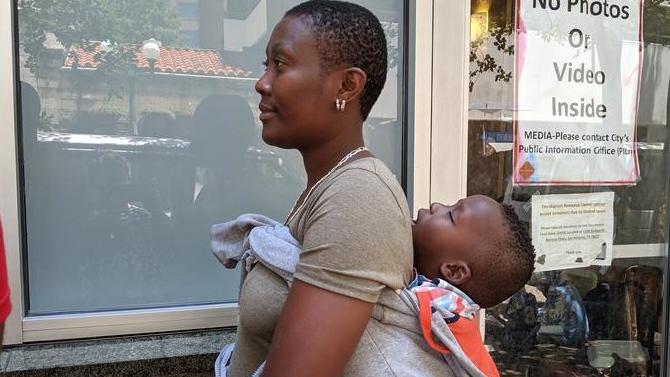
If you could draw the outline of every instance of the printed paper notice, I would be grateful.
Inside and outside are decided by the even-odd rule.
[[[532,235],[537,257],[535,265],[536,272],[585,267],[591,265],[610,265],[612,260],[613,226],[614,219],[613,212],[614,192],[604,192],[603,193],[536,195],[532,196]]]
[[[513,180],[516,185],[635,185],[639,175],[636,145],[636,127],[642,52],[642,0],[518,0],[516,44],[514,169]]]

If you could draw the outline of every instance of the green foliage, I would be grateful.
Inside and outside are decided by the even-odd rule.
[[[109,51],[99,53],[98,57],[104,64],[99,68],[108,74],[126,72],[135,46],[150,38],[155,38],[168,45],[177,42],[178,21],[170,0],[19,0],[19,11],[20,42],[27,55],[25,66],[39,77],[47,57],[47,50],[44,46],[47,33],[52,33],[68,52],[71,47],[91,48],[90,41],[110,41]]]
[[[472,92],[475,84],[479,77],[486,72],[495,73],[494,80],[497,81],[509,82],[512,77],[512,72],[504,69],[495,59],[490,53],[484,53],[482,47],[489,39],[493,38],[493,46],[503,55],[512,55],[514,52],[514,46],[510,40],[512,37],[512,26],[509,24],[502,26],[491,24],[487,35],[479,40],[471,43],[469,58],[470,63],[474,63],[470,70],[469,77],[469,91]]]
[[[513,55],[514,47],[509,40],[512,34],[512,25],[503,21],[499,27],[495,21],[491,23],[488,35],[478,41],[471,43],[470,56],[470,62],[475,64],[471,66],[470,75],[469,90],[472,91],[477,80],[483,73],[490,72],[495,74],[494,81],[510,82],[513,73],[505,70],[490,53],[483,53],[482,47],[489,38],[494,38],[493,46],[504,55]],[[670,45],[670,0],[646,0],[644,7],[643,25],[645,42]],[[561,40],[555,27],[548,24],[547,29],[542,31],[542,38],[546,41]]]

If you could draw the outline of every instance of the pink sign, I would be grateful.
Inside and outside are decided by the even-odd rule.
[[[639,176],[636,142],[636,128],[639,87],[642,62],[642,0],[517,0],[514,141],[514,169],[513,180],[515,185],[635,185]]]

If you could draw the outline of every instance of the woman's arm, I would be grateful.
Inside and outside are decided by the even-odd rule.
[[[354,352],[371,314],[374,304],[328,291],[303,282],[299,280],[294,280],[277,326],[274,333],[271,347],[263,377],[315,377],[336,377],[341,376],[347,363]]]

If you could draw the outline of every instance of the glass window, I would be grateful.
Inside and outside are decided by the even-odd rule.
[[[181,30],[180,33],[184,46],[187,46],[193,48],[199,48],[200,44],[200,34],[199,30]]]
[[[238,19],[243,19],[247,18],[249,14],[260,2],[259,0],[230,0],[226,4],[227,17]]]
[[[535,238],[537,271],[525,289],[486,313],[486,341],[503,375],[610,375],[615,376],[658,375],[662,349],[662,286],[667,277],[664,263],[668,228],[667,137],[670,48],[670,9],[660,1],[643,2],[625,1],[618,4],[596,1],[564,2],[554,1],[472,0],[467,190],[469,195],[484,194],[511,205],[536,237],[540,230],[558,229],[554,247]],[[611,158],[606,165],[573,157],[572,148],[609,148],[607,142],[583,139],[567,145],[548,174],[571,176],[583,181],[602,181],[608,168],[620,175],[639,168],[639,179],[619,186],[606,183],[560,183],[516,185],[512,183],[516,160],[518,174],[531,176],[539,170],[523,171],[522,158],[548,153],[549,149],[521,150],[521,133],[537,123],[549,131],[550,142],[537,135],[533,139],[540,149],[556,143],[556,133],[578,133],[590,127],[600,127],[593,135],[613,134],[612,127],[630,126],[638,142],[622,142],[626,154],[637,147],[637,159],[622,167]],[[596,113],[600,102],[607,105],[607,116],[620,116],[619,121],[586,119],[590,110],[564,118],[572,103],[554,110],[554,116],[543,117],[539,108],[543,102],[551,116],[551,98],[561,101],[582,90],[593,96]],[[553,218],[545,217],[548,202],[565,209],[576,203],[581,205],[596,197],[604,198],[603,215],[581,216],[586,211],[565,212]],[[613,248],[603,242],[588,250],[570,250],[568,241],[579,236],[613,240]],[[632,29],[611,29],[615,19],[643,17],[642,27],[631,21]],[[560,13],[571,3],[575,17],[564,26]],[[607,228],[609,222],[613,233],[607,238],[588,218]],[[639,93],[626,87],[639,77]],[[559,256],[570,263],[562,264],[552,257]],[[522,98],[533,90],[537,98]],[[601,71],[608,84],[599,83]],[[594,258],[579,257],[588,251]],[[581,111],[578,97],[575,111]],[[529,76],[534,72],[545,72],[537,76]],[[541,12],[529,13],[533,7]],[[588,105],[591,99],[581,98]]]
[[[176,11],[178,18],[182,19],[191,20],[195,20],[199,19],[199,4],[196,2],[192,3],[188,2],[183,2],[177,1],[176,7]]]
[[[238,50],[223,49],[224,1],[199,1],[147,0],[138,2],[66,0],[62,1],[22,0],[17,2],[21,123],[21,134],[25,220],[28,315],[35,315],[230,302],[237,300],[239,271],[224,269],[211,254],[208,231],[212,224],[231,220],[244,213],[261,213],[282,221],[305,183],[299,153],[270,147],[261,142],[255,83],[261,73],[266,42],[278,16],[299,1],[256,0],[250,18],[233,20],[241,31]],[[391,66],[384,91],[364,127],[368,145],[401,179],[402,127],[403,1],[358,1],[380,16],[388,35]],[[186,48],[179,30],[184,16],[195,16],[198,6],[207,17],[189,21],[202,42],[201,49]]]

